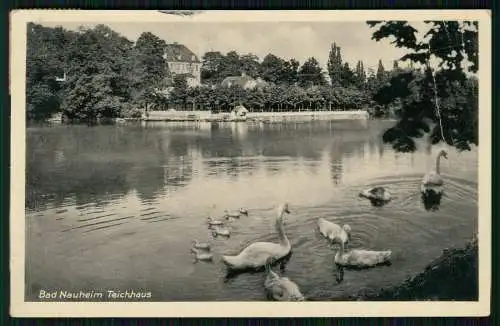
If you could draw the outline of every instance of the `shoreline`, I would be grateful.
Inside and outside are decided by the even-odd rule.
[[[264,123],[283,122],[333,121],[352,120],[366,121],[373,119],[366,110],[350,110],[348,111],[312,111],[290,112],[249,112],[243,116],[239,116],[229,113],[212,113],[209,111],[150,111],[140,117],[130,118],[102,118],[95,121],[96,124],[108,124],[134,122],[260,122]],[[67,121],[59,114],[42,122],[56,124],[86,123],[89,121]]]
[[[479,252],[477,235],[475,236],[462,247],[448,248],[443,250],[441,255],[434,259],[425,267],[423,271],[403,281],[399,284],[390,287],[367,290],[345,298],[341,298],[341,300],[356,301],[475,301],[479,300],[478,265],[478,260]]]
[[[202,111],[149,111],[147,117],[144,116],[136,120],[147,122],[150,121],[189,121],[212,122],[273,122],[296,121],[331,120],[368,120],[369,116],[368,112],[363,110],[355,110],[350,111],[313,111],[291,112],[249,112],[243,116],[239,116],[229,113],[214,113]]]

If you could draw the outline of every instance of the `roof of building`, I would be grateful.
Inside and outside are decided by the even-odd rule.
[[[248,76],[228,76],[230,77],[226,77],[221,83],[222,87],[223,86],[235,85],[236,84],[242,87],[244,87],[245,84],[250,81],[254,81],[254,79],[252,77]]]
[[[242,105],[237,105],[234,109],[233,111],[240,113],[243,112],[247,113],[249,112],[247,108]]]
[[[165,59],[168,61],[180,62],[201,63],[196,54],[189,49],[184,45],[176,43],[171,44],[167,44],[165,48]]]

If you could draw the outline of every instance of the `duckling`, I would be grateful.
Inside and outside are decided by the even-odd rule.
[[[245,215],[248,216],[248,210],[243,208],[241,208],[237,211],[231,211],[225,210],[224,215],[226,219],[236,218],[240,218],[241,215]]]
[[[210,217],[208,217],[208,221],[209,227],[217,226],[221,226],[225,223],[224,222],[219,220],[213,219]]]
[[[197,249],[193,247],[192,249],[191,247],[191,252],[195,254],[195,261],[212,261],[213,259],[213,254],[211,253],[206,252],[202,252]]]
[[[230,235],[230,231],[227,229],[225,228],[216,227],[212,228],[212,234],[215,238],[216,237],[219,235],[227,237],[231,236]]]
[[[193,239],[193,247],[197,249],[201,249],[203,250],[210,251],[211,247],[209,243],[197,242],[199,241],[195,239],[194,241]]]

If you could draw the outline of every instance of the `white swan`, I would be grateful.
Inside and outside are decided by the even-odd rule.
[[[385,204],[392,200],[392,194],[383,187],[378,186],[369,189],[363,190],[363,191],[359,193],[359,196],[370,200],[372,204],[376,206]]]
[[[436,167],[435,171],[431,171],[426,174],[423,178],[421,184],[421,191],[424,195],[430,192],[434,192],[436,194],[441,194],[443,190],[444,181],[440,173],[440,161],[441,157],[447,158],[447,153],[445,150],[441,150],[438,154],[436,158]]]
[[[212,228],[212,235],[215,237],[219,236],[219,235],[227,237],[231,236],[230,235],[230,231],[227,229],[216,226]]]
[[[304,301],[305,299],[299,288],[297,284],[286,277],[281,277],[271,269],[271,264],[273,260],[269,259],[265,266],[267,274],[264,284],[264,287],[269,297],[277,301]]]
[[[195,239],[194,241],[193,239],[193,247],[197,249],[200,249],[209,251],[211,247],[209,243],[203,243],[197,242],[199,241]]]
[[[285,233],[283,222],[283,213],[289,213],[288,203],[285,203],[278,208],[278,215],[276,219],[275,226],[278,233],[280,241],[279,243],[265,242],[254,242],[241,251],[237,256],[222,256],[222,260],[231,270],[257,269],[265,266],[266,262],[270,258],[278,260],[288,255],[291,250],[291,245]]]
[[[349,225],[345,223],[341,228],[341,226],[332,222],[328,221],[323,218],[318,218],[317,223],[320,233],[325,237],[330,240],[331,243],[338,243],[344,247],[348,242],[351,236],[351,229]]]
[[[208,252],[202,252],[197,249],[193,247],[192,249],[191,247],[191,252],[195,254],[195,257],[196,261],[212,261],[213,259],[213,254]]]
[[[343,281],[344,273],[344,268],[349,268],[360,269],[373,267],[379,265],[390,262],[392,251],[389,250],[385,251],[379,251],[355,249],[345,252],[342,247],[334,256],[334,261],[336,269],[336,279],[339,283]]]
[[[385,263],[389,262],[392,254],[392,250],[380,251],[357,249],[353,249],[347,252],[341,249],[335,254],[334,261],[337,265],[348,267],[352,267],[365,268],[371,267]]]

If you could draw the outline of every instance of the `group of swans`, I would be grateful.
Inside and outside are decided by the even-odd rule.
[[[436,161],[435,170],[431,171],[424,175],[420,185],[420,191],[424,199],[424,200],[430,197],[441,196],[443,192],[444,181],[440,173],[440,164],[441,158],[448,159],[447,152],[443,149],[437,154]],[[360,197],[368,199],[375,206],[381,206],[388,203],[394,198],[390,192],[383,187],[377,186],[358,193]]]
[[[322,218],[318,218],[317,225],[320,233],[328,240],[331,245],[338,244],[340,245],[340,250],[336,252],[333,259],[337,270],[337,281],[341,282],[343,278],[343,271],[345,267],[356,268],[368,268],[390,262],[392,251],[389,250],[381,251],[358,249],[345,250],[351,236],[352,231],[350,226],[346,224],[341,226],[335,223]]]
[[[284,228],[284,214],[290,214],[289,206],[286,202],[278,207],[275,227],[279,237],[279,242],[254,242],[243,249],[236,255],[222,255],[222,261],[230,271],[239,271],[251,269],[256,270],[264,267],[266,271],[266,277],[264,283],[264,287],[269,296],[275,300],[282,301],[301,301],[305,300],[297,284],[286,277],[281,277],[270,268],[273,263],[281,261],[291,253],[291,245]],[[329,240],[330,244],[338,243],[341,247],[335,254],[333,258],[337,271],[337,282],[342,280],[344,267],[367,268],[390,262],[392,250],[377,251],[373,250],[357,249],[345,250],[350,240],[352,229],[347,223],[341,226],[323,218],[318,218],[317,225],[321,234]],[[443,180],[440,175],[439,164],[441,157],[447,158],[447,152],[443,150],[437,155],[436,170],[425,175],[422,181],[421,190],[423,194],[429,192],[442,193]],[[381,202],[387,202],[392,199],[390,193],[381,187],[376,187],[363,192],[364,197]],[[209,227],[219,227],[225,223],[209,218]],[[226,218],[228,219],[237,215],[248,214],[245,210],[241,210],[232,216],[226,212]],[[200,243],[195,243],[200,247]]]

